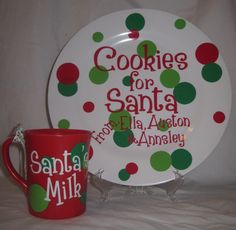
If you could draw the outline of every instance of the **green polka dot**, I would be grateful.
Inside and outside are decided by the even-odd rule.
[[[64,129],[68,129],[70,126],[70,122],[66,119],[61,119],[58,123],[58,128]]]
[[[53,159],[50,157],[45,157],[41,159],[41,162],[42,168],[53,168]]]
[[[188,104],[192,102],[195,99],[196,95],[196,91],[195,87],[191,84],[187,82],[181,82],[183,83],[179,83],[174,89],[173,93],[176,100],[178,102],[181,104]]]
[[[119,112],[114,112],[110,114],[109,119],[109,123],[110,121],[113,125],[114,123],[113,129],[116,131],[126,131],[124,130],[129,129],[131,121],[132,121],[131,116],[131,114],[125,110],[123,110]]]
[[[104,36],[103,35],[101,32],[96,32],[94,33],[92,39],[93,37],[93,41],[97,42],[101,42],[102,41]]]
[[[222,70],[220,66],[216,63],[210,63],[205,65],[204,65],[202,69],[202,76],[206,81],[211,82],[215,82],[219,80],[221,78],[222,74]]]
[[[139,31],[142,30],[145,24],[145,20],[143,16],[141,14],[137,13],[132,13],[134,14],[131,14],[127,17],[125,22],[126,26],[129,30],[135,30]]]
[[[183,149],[178,149],[174,151],[171,156],[172,162],[172,166],[177,169],[182,170],[186,169],[191,165],[192,161],[192,156],[187,150]]]
[[[178,72],[176,70],[172,69],[167,69],[163,71],[160,76],[160,80],[163,86],[164,86],[168,88],[173,88],[178,84],[180,80],[180,76]]]
[[[69,85],[63,84],[59,82],[58,85],[58,90],[61,95],[68,97],[72,96],[77,92],[78,88],[77,83],[73,84],[67,84]]]
[[[109,75],[107,70],[103,66],[99,66],[99,68],[97,68],[96,66],[92,68],[89,73],[89,77],[91,82],[95,84],[102,84],[106,82],[108,78]]]
[[[79,197],[81,203],[84,204],[86,203],[87,197],[87,193],[85,192],[84,191],[81,195],[80,199]]]
[[[131,83],[130,82],[131,79],[130,76],[126,76],[122,79],[124,80],[122,81],[124,86],[130,86]]]
[[[133,142],[134,136],[133,132],[129,129],[125,130],[127,131],[115,131],[113,135],[113,139],[116,145],[120,147],[126,147],[130,146]]]
[[[160,151],[153,153],[150,159],[150,163],[153,169],[157,171],[164,171],[168,170],[171,165],[171,159],[170,154],[164,151]]]
[[[142,42],[137,46],[137,51],[138,55],[144,58],[145,57],[154,56],[156,53],[157,49],[155,43],[149,40],[146,40]]]
[[[83,168],[87,168],[87,159],[86,161],[85,156],[88,152],[88,148],[86,144],[87,143],[78,143],[80,144],[76,144],[75,147],[72,148],[70,158],[72,164],[76,164],[81,166]],[[79,159],[74,157],[77,156],[79,157]]]
[[[29,188],[28,195],[29,203],[32,209],[36,212],[42,212],[47,209],[49,202],[47,201],[45,201],[46,196],[46,192],[44,188],[37,184],[32,184]]]
[[[119,172],[118,177],[119,175],[120,180],[125,181],[126,181],[130,178],[130,174],[124,169],[121,169]]]
[[[181,29],[185,28],[186,24],[186,21],[185,20],[180,18],[181,19],[177,19],[175,22],[175,26],[177,29]]]
[[[164,132],[168,130],[168,124],[165,120],[161,120],[158,124],[158,127],[160,131]]]

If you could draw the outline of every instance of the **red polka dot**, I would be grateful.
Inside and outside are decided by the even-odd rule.
[[[139,35],[139,32],[137,30],[133,30],[128,34],[129,38],[136,40],[134,39],[138,39]]]
[[[71,63],[65,63],[61,65],[60,65],[58,69],[57,70],[57,79],[58,79],[60,83],[65,84],[73,84],[78,80],[79,76],[79,70],[75,64]]]
[[[92,146],[90,146],[89,151],[89,152],[88,156],[89,160],[93,157],[93,153],[94,153]]]
[[[215,62],[218,59],[219,53],[218,49],[214,44],[210,43],[202,43],[201,46],[200,44],[196,50],[195,56],[196,54],[196,59],[202,64],[206,64]]]
[[[219,124],[224,122],[225,118],[225,114],[223,112],[219,111],[215,113],[214,112],[213,118],[216,123],[220,123]]]
[[[88,113],[93,111],[95,106],[93,102],[89,101],[85,103],[84,103],[83,107],[84,111]]]
[[[128,173],[132,175],[133,174],[137,173],[138,169],[138,167],[136,163],[132,162],[127,164],[125,169]]]

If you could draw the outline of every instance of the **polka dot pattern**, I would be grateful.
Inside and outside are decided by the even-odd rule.
[[[196,58],[199,63],[203,65],[201,73],[203,79],[207,82],[212,84],[218,82],[222,78],[223,72],[222,68],[221,67],[218,63],[214,63],[218,60],[219,54],[218,48],[213,44],[211,43],[201,43],[197,48],[195,54]],[[216,111],[213,115],[213,119],[212,119],[215,123],[220,124],[224,122],[225,120],[225,116],[224,112],[220,111]]]
[[[70,123],[69,120],[65,119],[61,119],[58,123],[58,128],[64,129],[68,129],[70,127]]]
[[[132,13],[134,14],[130,14],[126,19],[125,23],[127,28],[131,31],[136,30],[134,31],[139,31],[143,29],[145,24],[145,20],[143,16],[141,14],[137,13]]]
[[[131,124],[132,120],[132,117],[130,113],[125,110],[121,110],[123,111],[119,111],[111,113],[109,117],[109,122],[111,122],[115,124],[117,124],[112,128],[116,131],[123,131],[129,128]]]
[[[121,169],[119,172],[118,177],[121,179],[119,180],[126,181],[130,178],[130,175],[125,169]]]
[[[136,163],[132,162],[131,162],[127,164],[125,168],[128,173],[132,175],[137,173],[138,169],[138,165]]]
[[[70,158],[71,164],[75,164],[76,162],[76,164],[80,163],[82,167],[83,168],[87,168],[87,162],[85,158],[85,154],[89,153],[88,152],[88,145],[87,147],[86,143],[81,143],[77,144],[72,148]],[[79,161],[81,162],[78,162],[78,158],[75,158],[75,156],[78,156],[80,160]]]
[[[83,108],[85,112],[89,113],[93,112],[93,111],[95,107],[94,103],[90,101],[88,101],[84,103]]]
[[[89,157],[89,160],[92,159],[94,152],[93,148],[90,144],[88,159]]]
[[[125,110],[123,110],[119,112],[119,111],[111,113],[109,117],[109,122],[115,124],[113,128],[114,132],[113,136],[113,140],[116,145],[120,147],[128,147],[132,144],[134,139],[134,135],[132,131],[129,127],[130,127],[132,121],[131,114]]]
[[[180,81],[180,76],[178,72],[176,70],[172,69],[167,69],[163,71],[160,76],[160,80],[163,86],[167,88],[174,88]]]
[[[123,181],[126,181],[130,179],[132,175],[135,175],[138,171],[138,165],[134,162],[130,162],[124,167],[126,168],[121,169],[118,174],[119,179]]]
[[[215,62],[218,59],[219,53],[218,49],[214,44],[210,43],[203,43],[199,45],[196,50],[196,53],[195,53],[197,61],[202,64],[206,64]]]
[[[34,211],[40,213],[47,209],[49,202],[47,201],[45,201],[46,194],[46,190],[41,186],[37,184],[33,184],[29,186],[28,197],[30,206]]]
[[[75,64],[71,63],[65,63],[61,65],[60,65],[58,69],[57,68],[57,73],[56,73],[58,81],[63,84],[67,85],[69,84],[73,84],[78,80],[79,76],[79,70],[77,66]]]
[[[130,76],[125,76],[122,81],[124,86],[130,86],[131,83],[130,82],[131,79]]]
[[[129,38],[135,40],[139,38],[139,32],[135,30],[131,31],[128,35]]]
[[[202,69],[202,77],[208,82],[216,82],[221,79],[222,74],[222,70],[220,66],[216,63],[210,63],[205,65],[204,65]]]
[[[150,161],[152,168],[157,171],[164,171],[168,170],[171,165],[171,158],[169,153],[164,151],[160,151],[156,152],[151,156]]]
[[[127,147],[131,145],[133,141],[134,137],[132,130],[128,129],[127,130],[121,131],[115,131],[113,137],[114,142],[117,146],[122,147]]]
[[[159,172],[165,171],[169,169],[171,165],[176,169],[179,170],[184,170],[188,168],[189,168],[192,163],[192,156],[190,152],[188,150],[184,149],[177,149],[171,154],[165,151],[158,151],[152,154],[150,160],[150,164],[153,169]]]
[[[175,87],[173,93],[176,100],[178,102],[181,104],[187,104],[192,103],[196,96],[196,90],[194,86],[190,83],[186,82],[181,82]]]
[[[184,170],[186,169],[191,165],[192,161],[192,156],[187,150],[183,149],[178,149],[174,151],[171,156],[172,163],[173,167],[179,170]]]
[[[171,38],[167,39],[164,47],[162,43],[164,38],[158,36],[158,31],[159,22],[155,24],[156,28],[151,36],[144,29],[153,25],[154,21],[150,21],[150,15],[145,16],[146,12],[141,10],[136,12],[127,11],[121,22],[117,23],[118,31],[124,31],[121,36],[125,40],[112,47],[113,43],[108,43],[112,32],[103,26],[96,26],[89,30],[88,40],[91,44],[92,55],[100,48],[105,47],[98,55],[98,63],[103,64],[96,67],[94,54],[86,67],[77,65],[68,59],[58,67],[54,74],[58,95],[65,97],[62,101],[67,101],[68,97],[71,97],[82,92],[79,105],[79,112],[75,110],[79,116],[96,119],[98,110],[104,111],[104,119],[94,132],[93,144],[88,151],[88,158],[94,162],[99,157],[104,157],[99,148],[97,153],[96,145],[106,145],[109,141],[109,148],[116,150],[125,157],[126,153],[130,154],[129,150],[135,152],[136,148],[144,149],[146,162],[139,163],[139,151],[130,162],[125,163],[117,158],[115,165],[122,164],[114,169],[114,181],[126,184],[132,183],[145,171],[151,170],[153,174],[161,178],[169,170],[189,170],[195,157],[191,151],[183,148],[189,139],[184,142],[175,142],[182,133],[181,125],[184,121],[191,124],[190,128],[195,126],[191,113],[202,97],[202,90],[199,85],[213,88],[215,83],[220,84],[224,80],[223,75],[224,67],[219,56],[219,50],[212,42],[204,42],[204,37],[199,39],[200,43],[196,45],[197,37],[192,50],[179,47],[171,48],[168,43]],[[191,29],[192,25],[182,18],[172,16],[166,25],[165,31],[173,31],[173,39],[186,35]],[[215,127],[220,127],[225,122],[227,114],[222,107],[218,106],[206,116]],[[55,122],[59,128],[68,129],[77,124],[64,114]],[[84,86],[99,92],[98,98],[90,96],[86,98]],[[182,116],[189,107],[190,115],[186,114],[186,119],[179,123],[178,117]],[[149,97],[160,106],[155,105],[148,111]],[[168,101],[173,100],[177,105],[176,112],[170,111],[175,104],[167,105]],[[71,154],[80,154],[81,146],[75,146]],[[137,103],[138,109],[134,111],[135,105],[128,105],[131,103]],[[131,48],[126,50],[123,46],[128,43]],[[113,36],[111,42],[117,41],[118,37]],[[173,138],[167,144],[166,137]],[[176,125],[171,125],[172,120],[176,120]],[[123,110],[113,112],[116,107]],[[191,76],[193,64],[195,72]],[[156,123],[152,115],[157,117]],[[184,70],[184,63],[188,66]],[[103,103],[99,103],[102,96]],[[138,123],[141,116],[142,122]],[[83,87],[79,83],[83,81]],[[114,92],[120,92],[119,96]],[[140,143],[141,134],[143,138]],[[183,55],[186,54],[186,61]],[[146,140],[151,142],[146,144]],[[79,81],[82,75],[83,79]],[[196,84],[199,79],[200,83]]]
[[[132,13],[134,14],[130,14],[126,19],[125,23],[126,27],[130,30],[130,33],[128,33],[128,37],[131,39],[135,40],[139,38],[140,35],[139,32],[140,31],[144,28],[145,24],[145,20],[143,16],[139,13]]]
[[[218,111],[214,113],[213,118],[214,121],[219,124],[223,123],[225,120],[225,114],[223,112],[219,111]]]
[[[96,42],[101,42],[102,41],[104,37],[102,33],[100,32],[95,32],[93,35],[93,41]]]
[[[180,18],[176,20],[175,23],[175,27],[178,29],[184,29],[186,25],[186,21],[184,19]]]
[[[89,74],[89,78],[91,82],[97,85],[104,84],[108,79],[108,75],[109,77],[108,71],[104,68],[106,67],[100,66],[98,67],[94,67],[90,70]]]
[[[86,204],[87,196],[87,192],[83,192],[82,194],[81,192],[81,197],[79,198],[81,203],[85,205]]]
[[[58,83],[58,90],[61,95],[66,97],[70,97],[76,94],[76,93],[78,89],[77,81],[79,77],[79,70],[77,66],[75,64],[71,63],[64,63],[58,67],[56,75],[59,82]]]
[[[144,40],[146,41],[143,41],[139,44],[137,48],[137,52],[139,55],[140,56],[144,58],[145,57],[154,56],[156,53],[157,48],[154,42],[153,42],[149,40]]]
[[[66,97],[69,97],[75,95],[78,89],[78,87],[77,83],[67,85],[60,83],[58,83],[58,90],[60,94]]]
[[[159,124],[158,122],[158,127],[161,132],[164,132],[168,130],[169,129],[168,124],[165,120],[160,120]]]

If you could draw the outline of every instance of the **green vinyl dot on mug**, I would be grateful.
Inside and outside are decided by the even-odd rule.
[[[178,72],[176,70],[172,69],[167,69],[163,71],[160,76],[160,80],[163,86],[164,86],[168,88],[173,88],[178,84],[180,80],[180,76]]]
[[[222,75],[222,70],[220,66],[216,63],[211,63],[204,65],[202,69],[202,76],[206,81],[211,82],[215,82],[219,80],[220,80],[220,79]]]
[[[42,212],[47,209],[49,202],[45,200],[47,193],[46,195],[46,190],[44,188],[37,184],[32,184],[29,188],[28,195],[29,203],[31,208],[36,212]]]
[[[157,171],[164,171],[168,170],[171,165],[171,158],[169,153],[164,151],[158,151],[154,153],[153,153],[150,159],[150,163],[153,169]]]
[[[86,204],[87,196],[87,192],[83,192],[81,195],[80,199],[79,197],[81,203],[84,204]]]
[[[105,83],[107,80],[109,75],[108,72],[105,67],[101,66],[96,67],[95,65],[90,71],[89,73],[89,77],[91,82],[98,85],[101,84]]]
[[[127,169],[121,169],[119,172],[118,177],[119,175],[120,180],[125,181],[126,181],[130,178],[130,174],[125,170]]]
[[[192,103],[196,96],[196,90],[194,86],[190,83],[186,82],[181,82],[175,87],[173,93],[176,100],[178,102],[181,104],[187,104]]]
[[[171,156],[172,162],[172,166],[177,169],[179,170],[183,170],[188,168],[191,165],[192,161],[192,156],[190,152],[184,149],[178,149],[174,151]]]
[[[82,142],[77,144],[72,148],[71,152],[70,159],[72,165],[80,165],[80,167],[85,168],[87,168],[87,163],[88,151],[88,147],[86,143]]]
[[[41,161],[42,169],[49,171],[47,170],[52,169],[53,169],[53,161],[52,157],[46,156],[42,158]]]

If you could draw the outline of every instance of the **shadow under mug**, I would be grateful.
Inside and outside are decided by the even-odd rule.
[[[36,129],[32,130],[27,130],[23,132],[25,144],[26,160],[26,179],[17,173],[10,160],[9,151],[10,147],[13,142],[13,136],[6,139],[2,147],[3,161],[9,173],[13,178],[23,189],[27,198],[29,211],[32,215],[43,218],[54,219],[63,219],[78,216],[85,212],[86,208],[86,201],[88,174],[88,155],[91,137],[91,132],[86,130],[66,129]]]

